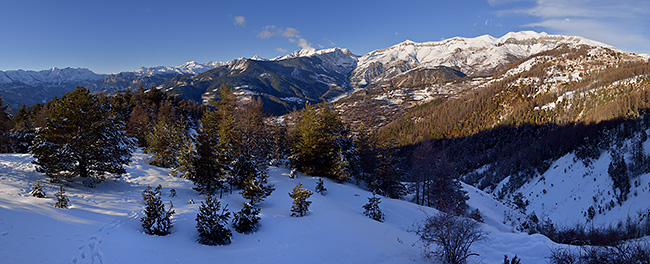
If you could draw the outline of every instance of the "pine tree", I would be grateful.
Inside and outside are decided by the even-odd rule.
[[[365,215],[372,219],[381,222],[385,221],[384,220],[384,214],[381,210],[379,206],[381,202],[379,197],[375,196],[374,192],[372,197],[368,197],[368,203],[363,206],[364,210],[364,215]]]
[[[118,118],[111,115],[110,104],[101,102],[85,88],[77,87],[74,91],[66,94],[60,99],[52,101],[52,107],[46,125],[37,132],[32,151],[38,171],[44,173],[54,181],[64,178],[80,177],[84,179],[90,179],[88,183],[92,185],[95,181],[104,179],[106,173],[117,174],[122,174],[126,172],[124,166],[130,162],[133,143],[126,135],[124,129],[124,123]]]
[[[153,191],[150,185],[143,191],[142,196],[145,204],[144,213],[146,215],[141,218],[142,226],[147,234],[162,236],[169,234],[172,224],[171,216],[176,212],[173,209],[173,204],[170,204],[169,210],[165,210],[164,205],[160,196],[161,194],[161,185],[158,185]]]
[[[231,171],[232,176],[231,181],[231,186],[236,187],[240,189],[245,189],[250,180],[255,178],[258,174],[262,173],[261,171],[255,163],[251,156],[245,155],[241,155],[233,164]]]
[[[192,179],[196,173],[196,168],[198,156],[195,146],[195,138],[189,135],[188,135],[183,139],[178,153],[176,166],[172,167],[169,174],[172,176],[178,176],[182,178],[188,179]]]
[[[57,202],[55,203],[54,207],[58,208],[67,209],[69,206],[69,200],[67,196],[65,194],[65,190],[62,185],[60,188],[59,192],[55,193],[55,197],[57,198]]]
[[[399,170],[396,150],[393,142],[387,142],[375,148],[375,162],[376,166],[370,179],[369,187],[372,191],[382,195],[385,195],[391,198],[398,198],[406,192],[406,189],[400,180],[401,178],[401,171]]]
[[[219,163],[218,148],[219,140],[218,129],[219,131],[218,123],[219,117],[216,111],[208,110],[204,114],[200,121],[201,124],[198,132],[196,146],[196,155],[193,159],[192,172],[189,176],[196,186],[195,189],[202,193],[209,194],[214,194],[215,191],[224,188],[227,177],[226,167]]]
[[[43,191],[42,186],[40,183],[40,180],[37,180],[37,184],[33,186],[30,192],[31,195],[38,198],[44,198],[46,197],[46,193]]]
[[[249,202],[245,202],[243,207],[238,213],[234,213],[233,226],[237,232],[242,233],[248,233],[256,230],[258,224],[261,218],[258,216],[261,209],[253,207]]]
[[[242,197],[248,200],[250,204],[254,205],[261,202],[272,193],[275,189],[273,184],[268,184],[268,177],[265,171],[259,171],[256,176],[247,180],[244,186],[244,188],[240,193]]]
[[[613,181],[613,186],[614,190],[618,189],[619,190],[616,196],[617,200],[620,205],[627,199],[627,195],[629,194],[631,186],[629,178],[627,169],[627,165],[623,156],[620,153],[614,152],[611,155],[611,161],[608,167],[608,173]]]
[[[315,192],[321,194],[321,195],[325,195],[327,193],[327,189],[324,186],[324,182],[320,177],[317,181],[317,184],[315,188]]]
[[[443,173],[432,178],[429,184],[428,197],[435,208],[443,212],[455,215],[461,215],[465,214],[469,207],[466,202],[469,199],[466,194],[467,192],[463,190],[459,180],[452,178],[449,174]]]
[[[228,221],[230,214],[227,209],[227,205],[222,209],[219,201],[210,195],[208,195],[204,203],[202,201],[196,219],[196,227],[199,234],[198,242],[207,245],[226,245],[231,243],[232,232],[227,227]]]
[[[10,135],[11,137],[10,130],[14,126],[13,121],[9,112],[8,106],[4,104],[2,97],[0,97],[0,152],[6,153],[11,152],[13,148],[10,139],[11,141]]]
[[[312,201],[306,201],[313,193],[307,189],[303,189],[301,183],[297,184],[289,195],[289,196],[294,199],[292,207],[291,206],[292,216],[301,217],[305,215]]]
[[[189,139],[186,133],[186,125],[182,116],[179,117],[177,121],[172,123],[166,116],[161,115],[156,123],[146,135],[147,146],[145,149],[146,153],[152,154],[149,160],[149,164],[166,168],[178,166],[178,156],[184,146]]]
[[[340,156],[342,149],[342,141],[345,136],[345,127],[333,108],[323,102],[316,107],[309,105],[302,112],[301,118],[296,125],[297,134],[292,157],[292,165],[300,171],[306,174],[325,176],[339,180],[343,180],[349,175],[344,171],[346,164],[339,164],[340,161],[345,161],[345,157]]]

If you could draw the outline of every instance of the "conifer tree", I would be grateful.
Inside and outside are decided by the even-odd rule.
[[[309,105],[302,112],[301,118],[296,125],[296,141],[294,147],[292,158],[292,165],[305,174],[325,176],[339,180],[343,180],[347,175],[338,163],[346,160],[340,156],[342,149],[342,144],[343,140],[346,136],[346,130],[342,122],[332,107],[324,103],[320,103],[317,107]],[[340,164],[342,167],[346,164]]]
[[[398,162],[395,148],[392,142],[387,142],[379,146],[374,148],[375,154],[375,162],[376,166],[371,177],[370,178],[369,187],[372,191],[382,195],[385,195],[391,198],[398,198],[405,193],[406,190],[404,186],[400,181],[401,177],[401,173],[398,167]]]
[[[0,97],[0,152],[6,153],[11,152],[13,148],[10,141],[10,130],[13,126],[13,121],[10,115],[8,105],[4,104],[2,97]]]
[[[178,166],[178,156],[186,142],[189,140],[186,134],[186,123],[181,115],[176,122],[173,122],[163,115],[161,115],[156,123],[146,135],[147,146],[144,150],[152,156],[149,159],[149,164],[166,168]]]
[[[192,167],[193,171],[189,176],[196,186],[195,189],[202,193],[208,194],[212,194],[217,190],[224,188],[227,177],[226,167],[219,163],[218,148],[219,140],[218,129],[218,115],[216,111],[208,110],[204,114],[200,121],[200,127],[197,135],[196,150],[196,156]]]
[[[237,232],[242,233],[248,233],[256,230],[258,224],[261,218],[258,216],[261,209],[253,207],[249,202],[245,202],[243,207],[238,213],[234,213],[233,226]]]
[[[257,204],[261,202],[272,193],[275,189],[273,184],[268,184],[268,177],[265,171],[260,171],[256,176],[247,180],[243,190],[239,193],[243,196],[242,197],[248,200],[251,205]]]
[[[317,184],[315,188],[315,192],[321,194],[321,195],[325,195],[327,193],[327,189],[324,186],[324,182],[320,177],[317,181]]]
[[[196,227],[199,234],[198,242],[207,245],[225,245],[230,244],[232,235],[231,230],[227,228],[228,221],[230,214],[227,209],[227,205],[222,209],[219,201],[211,195],[208,195],[204,203],[202,201],[196,219]]]
[[[54,207],[58,208],[67,209],[69,206],[69,200],[67,196],[65,194],[65,190],[63,186],[60,186],[60,188],[59,192],[55,193],[55,197],[57,198],[57,202],[55,203]]]
[[[186,135],[186,139],[182,140],[182,144],[180,147],[177,158],[176,157],[177,162],[176,166],[172,167],[169,174],[172,176],[177,176],[188,179],[192,179],[196,173],[196,167],[198,158],[197,153],[195,146],[195,138],[190,135]]]
[[[54,181],[64,178],[80,177],[84,179],[92,179],[88,182],[91,186],[94,181],[104,179],[106,173],[117,174],[122,174],[126,172],[124,166],[130,162],[133,142],[125,136],[124,123],[118,118],[112,116],[110,104],[101,102],[85,88],[77,87],[74,91],[66,94],[60,99],[53,101],[50,111],[50,116],[45,126],[37,132],[32,151],[38,171],[44,173]]]
[[[313,193],[307,189],[303,189],[301,183],[297,184],[289,195],[289,196],[294,199],[292,207],[291,206],[292,216],[301,217],[305,215],[312,201],[306,201]]]
[[[161,185],[158,185],[153,191],[150,185],[143,191],[142,196],[145,204],[144,213],[146,215],[141,218],[142,226],[147,234],[162,236],[169,234],[172,224],[171,216],[176,212],[173,209],[173,204],[170,204],[169,210],[165,210],[164,205],[160,196],[161,194]]]
[[[38,198],[44,198],[46,197],[46,193],[43,191],[42,186],[40,183],[40,180],[37,180],[37,184],[33,186],[30,192],[31,195]]]
[[[384,214],[381,210],[379,206],[381,202],[379,197],[375,196],[374,192],[372,197],[368,197],[368,203],[363,206],[364,210],[364,215],[365,215],[372,219],[381,222],[385,221],[384,220]]]

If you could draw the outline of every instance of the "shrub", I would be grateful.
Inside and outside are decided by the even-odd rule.
[[[37,184],[32,187],[30,193],[33,196],[39,198],[45,198],[46,196],[45,192],[43,191],[42,186],[40,183],[40,180],[37,180]]]
[[[415,231],[424,247],[427,256],[432,256],[440,258],[444,262],[452,264],[462,264],[467,262],[467,258],[471,256],[478,256],[478,254],[471,252],[470,248],[473,243],[486,240],[488,233],[482,230],[480,226],[476,221],[462,217],[444,213],[440,213],[436,215],[427,217],[416,229]],[[435,249],[430,249],[431,245],[435,245]]]
[[[363,206],[364,210],[365,208],[364,215],[365,215],[372,219],[381,222],[385,221],[384,220],[384,214],[381,210],[379,206],[380,202],[380,197],[376,197],[373,193],[373,197],[368,197],[368,203]]]
[[[310,209],[308,209],[312,201],[305,200],[310,197],[313,193],[307,189],[303,189],[301,182],[299,184],[295,186],[291,193],[289,193],[289,196],[294,199],[293,204],[291,208],[292,216],[302,217]]]
[[[67,209],[69,206],[69,200],[67,196],[65,194],[65,190],[62,185],[61,187],[60,185],[60,191],[54,194],[57,199],[57,201],[54,206],[57,208]]]

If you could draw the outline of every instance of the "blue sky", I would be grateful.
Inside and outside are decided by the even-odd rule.
[[[510,31],[533,30],[553,34],[578,35],[606,43],[628,51],[650,54],[650,1],[608,0],[512,0],[438,1],[384,0],[364,1],[342,0],[316,1],[213,1],[191,0],[182,1],[152,0],[106,1],[90,0],[26,1],[3,1],[0,11],[0,70],[40,70],[55,67],[86,67],[98,73],[108,73],[134,70],[141,66],[180,65],[188,61],[226,61],[239,57],[251,57],[255,55],[271,58],[305,47],[321,48],[336,47],[349,48],[353,53],[362,55],[373,50],[385,48],[408,39],[418,42],[435,41],[456,36],[473,37],[486,34],[499,37]]]

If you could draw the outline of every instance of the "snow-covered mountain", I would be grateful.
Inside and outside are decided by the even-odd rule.
[[[129,88],[136,89],[141,86],[148,88],[159,85],[172,77],[180,75],[196,75],[226,64],[221,62],[199,63],[192,61],[179,66],[172,66],[142,67],[132,72],[124,72],[112,74],[98,74],[86,68],[54,68],[47,70],[36,71],[28,70],[10,70],[0,71],[0,93],[5,103],[13,109],[17,109],[23,104],[30,106],[37,103],[43,103],[71,91],[77,86],[84,86],[96,92],[112,92]]]
[[[222,85],[227,84],[236,89],[238,94],[242,97],[254,95],[261,98],[266,111],[275,114],[285,114],[296,108],[302,108],[306,102],[315,103],[333,98],[349,90],[349,76],[356,66],[358,56],[353,54],[348,49],[333,48],[318,50],[299,50],[288,55],[270,60],[263,60],[258,57],[250,59],[240,58],[227,62],[223,66],[195,75],[179,75],[169,80],[158,87],[187,99],[199,102],[206,102],[211,99],[215,99],[216,89]]]
[[[318,50],[314,49],[304,49],[295,51],[287,55],[271,59],[275,61],[279,61],[293,58],[306,57],[313,57],[322,60],[323,69],[336,71],[338,73],[348,73],[356,68],[358,59],[360,56],[355,55],[347,49],[335,48],[330,48],[326,49],[322,49]]]
[[[86,68],[65,68],[61,69],[55,67],[48,70],[35,71],[27,70],[4,70],[0,71],[0,83],[3,87],[12,88],[7,84],[16,84],[21,83],[25,85],[57,85],[67,83],[80,83],[92,81],[102,78],[107,75],[97,74]]]
[[[190,61],[182,65],[173,67],[169,66],[145,67],[141,67],[134,72],[135,74],[140,75],[148,76],[158,74],[175,74],[180,75],[185,74],[189,74],[193,75],[202,73],[209,70],[225,65],[227,63],[220,62],[216,62],[198,63],[194,61]]]
[[[565,44],[571,46],[586,45],[614,48],[599,42],[574,36],[550,35],[544,32],[538,33],[531,31],[524,31],[520,32],[511,32],[499,38],[486,35],[473,38],[457,37],[440,41],[419,43],[408,40],[388,48],[373,51],[359,58],[357,66],[350,77],[352,85],[361,87],[371,84],[378,84],[406,72],[416,69],[428,69],[441,66],[451,67],[460,71],[467,75],[472,75],[492,73],[505,66],[539,52],[550,50]]]
[[[102,74],[97,74],[88,69],[82,68],[51,68],[53,69],[40,71],[22,70],[14,70],[0,71],[0,96],[2,96],[4,103],[8,105],[13,109],[17,109],[23,104],[30,106],[37,103],[43,103],[74,89],[77,86],[83,86],[107,76]]]

